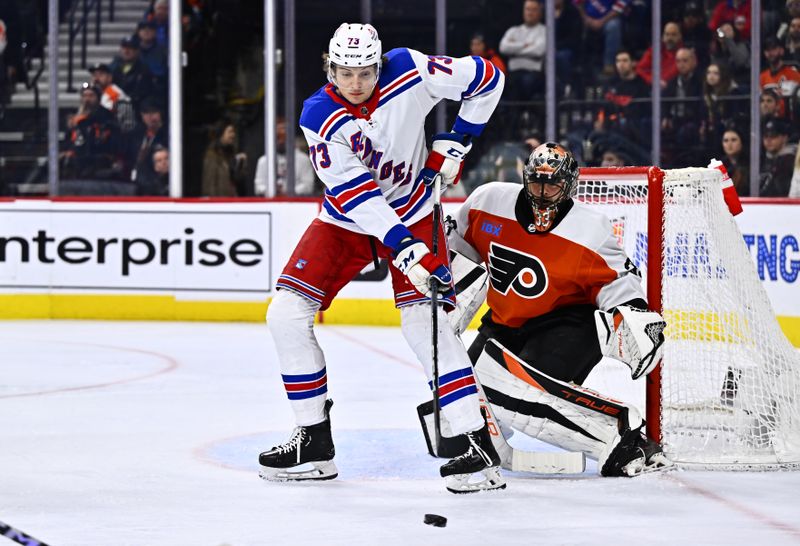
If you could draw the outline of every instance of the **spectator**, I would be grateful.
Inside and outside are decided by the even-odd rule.
[[[781,113],[783,110],[782,106],[783,100],[779,88],[774,85],[768,85],[762,90],[760,98],[760,116],[762,120],[764,120],[775,117],[782,117]]]
[[[794,169],[794,160],[797,150],[795,145],[790,145],[788,141],[789,135],[788,123],[784,120],[777,118],[766,121],[762,133],[762,155],[759,192],[759,197],[784,197],[788,196]]]
[[[169,152],[167,148],[157,143],[150,152],[148,168],[142,169],[142,173],[136,178],[136,189],[137,195],[144,196],[169,196]]]
[[[710,57],[709,47],[712,41],[712,34],[705,19],[705,14],[700,4],[694,1],[690,1],[684,6],[681,24],[681,31],[684,45],[695,50],[700,65],[705,66],[709,63]]]
[[[628,50],[620,50],[616,56],[615,63],[617,75],[607,87],[604,96],[606,103],[601,107],[595,120],[594,127],[595,131],[613,131],[634,142],[649,139],[648,117],[650,112],[650,103],[634,101],[650,98],[650,88],[635,71],[632,56]]]
[[[609,149],[603,153],[600,166],[603,167],[622,167],[626,166],[626,161],[623,154],[620,153],[613,149]]]
[[[166,91],[167,55],[167,49],[156,41],[156,24],[152,21],[141,21],[137,27],[137,33],[135,38],[139,47],[139,57],[149,70],[153,77],[156,85],[161,90]]]
[[[747,103],[737,99],[741,96],[736,83],[731,78],[726,66],[722,64],[712,63],[707,67],[703,84],[703,95],[706,116],[701,129],[701,135],[705,142],[712,143],[715,148],[720,141],[721,136],[726,123],[740,117],[739,113],[747,109]]]
[[[164,48],[168,48],[169,14],[169,5],[168,0],[157,0],[153,3],[152,12],[145,14],[145,20],[151,21],[155,24],[156,36],[155,36],[157,44]]]
[[[709,29],[715,31],[723,24],[738,21],[737,27],[743,40],[749,40],[751,27],[750,16],[750,0],[719,0],[713,10],[709,24]]]
[[[295,182],[294,189],[295,195],[314,195],[316,176],[305,145],[305,140],[302,136],[298,136],[294,148],[294,178]],[[276,179],[276,195],[287,195],[287,161],[286,122],[285,118],[278,118],[276,125],[276,146],[277,150]],[[254,185],[256,195],[265,195],[267,184],[267,171],[266,156],[261,156],[257,163]]]
[[[779,88],[784,99],[784,105],[788,102],[791,109],[791,101],[795,94],[800,84],[800,72],[796,67],[785,64],[783,60],[784,50],[783,46],[777,38],[773,37],[768,37],[764,43],[764,54],[768,64],[768,68],[762,71],[760,75],[760,85],[762,90],[769,85],[775,85]],[[785,109],[781,108],[781,115],[793,119],[793,112],[785,113]]]
[[[202,191],[204,196],[219,197],[232,197],[245,194],[244,186],[247,156],[243,153],[236,153],[236,129],[232,123],[223,121],[216,126],[212,133],[212,141],[207,149],[203,162]]]
[[[470,43],[470,54],[474,56],[478,56],[487,60],[493,64],[505,74],[507,71],[506,64],[497,52],[493,49],[488,47],[485,39],[482,34],[478,33],[473,36]]]
[[[785,49],[784,62],[791,63],[796,66],[800,65],[800,15],[791,19],[788,30],[785,42]]]
[[[716,39],[712,46],[713,54],[712,52],[713,61],[725,64],[730,67],[733,79],[741,85],[746,86],[749,90],[750,72],[750,47],[749,42],[742,39],[740,34],[731,23],[724,23],[716,30]]]
[[[546,45],[545,28],[542,22],[542,6],[537,0],[525,0],[523,14],[523,24],[509,28],[502,37],[500,44],[500,52],[508,58],[510,98],[514,100],[528,100],[542,93],[544,82],[544,77],[542,71]]]
[[[125,38],[121,40],[119,56],[115,58],[111,65],[113,82],[123,89],[127,95],[131,97],[135,109],[138,110],[143,99],[154,94],[153,77],[149,70],[139,57],[138,43],[133,38]]]
[[[573,93],[566,93],[566,86],[569,85],[570,90],[574,91],[573,71],[575,66],[580,64],[580,45],[582,41],[583,27],[580,13],[570,0],[555,0],[556,48],[556,73],[559,84],[559,96],[569,95]]]
[[[163,122],[162,108],[158,101],[152,98],[148,98],[142,102],[140,115],[142,122],[126,137],[125,154],[126,165],[131,171],[130,179],[140,185],[139,176],[149,176],[152,165],[151,158],[153,149],[157,146],[167,147],[169,143],[168,129]]]
[[[672,80],[677,74],[677,69],[675,60],[676,52],[682,45],[682,37],[680,28],[678,24],[673,22],[669,22],[665,24],[662,34],[661,61],[661,87],[665,88],[668,82]],[[652,82],[652,45],[645,53],[637,65],[636,70],[637,73],[649,86]]]
[[[686,143],[697,142],[699,135],[700,124],[704,117],[702,98],[703,94],[703,84],[697,70],[697,59],[693,50],[686,48],[680,48],[676,54],[676,63],[678,74],[674,79],[669,82],[664,92],[664,98],[671,99],[665,107],[666,115],[662,121],[662,130],[666,132],[665,141],[672,143],[673,152],[677,151],[677,146],[684,147]],[[682,150],[680,156],[683,163],[691,164],[691,160]]]
[[[790,19],[796,17],[800,17],[800,0],[787,0],[786,5],[786,10]]]
[[[622,36],[623,26],[621,17],[630,3],[630,0],[596,0],[588,1],[584,0],[577,4],[581,17],[584,26],[589,33],[591,38],[598,35],[602,35],[603,43],[603,62],[602,75],[609,77],[613,76],[615,72],[615,53],[622,48]]]
[[[748,151],[743,144],[743,139],[739,130],[730,125],[724,132],[722,138],[723,162],[733,182],[735,188],[739,196],[750,196],[750,191]]]
[[[121,179],[122,167],[118,159],[120,145],[119,136],[119,128],[113,114],[100,106],[100,90],[87,81],[82,87],[79,108],[75,115],[69,117],[67,124],[69,131],[67,149],[61,155],[64,178],[75,178],[101,180]]]
[[[134,128],[135,124],[135,115],[130,97],[118,86],[112,82],[113,77],[109,65],[102,63],[98,63],[89,68],[93,83],[101,92],[100,105],[110,111],[114,114],[120,127],[123,132],[127,132]]]

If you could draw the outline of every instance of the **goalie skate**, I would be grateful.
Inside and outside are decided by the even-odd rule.
[[[296,427],[290,439],[285,443],[274,447],[268,451],[261,453],[259,457],[260,470],[259,475],[264,479],[272,481],[329,480],[338,477],[338,471],[333,461],[335,449],[332,441],[330,423],[330,409],[333,404],[332,400],[327,400],[325,404],[325,421],[314,425]]]
[[[482,428],[477,431],[468,432],[464,436],[468,442],[467,452],[450,460],[440,468],[440,474],[445,480],[447,490],[456,494],[477,492],[485,490],[504,489],[506,484],[499,472],[500,458],[494,447],[486,423]]]
[[[673,462],[666,457],[661,446],[643,435],[640,428],[626,431],[614,445],[609,455],[603,463],[601,469],[601,475],[605,477],[633,477],[647,473],[666,470],[674,466]]]

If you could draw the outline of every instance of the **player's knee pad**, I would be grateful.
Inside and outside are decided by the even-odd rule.
[[[267,325],[272,334],[277,337],[286,335],[291,336],[296,335],[305,336],[312,331],[315,314],[319,308],[319,304],[311,301],[289,290],[281,289],[273,297],[268,307],[266,317]]]
[[[475,370],[498,420],[519,431],[570,451],[581,451],[595,459],[602,460],[619,440],[620,432],[643,425],[641,416],[635,408],[606,398],[588,389],[555,379],[539,371],[506,349],[494,340],[489,340],[475,365]]]

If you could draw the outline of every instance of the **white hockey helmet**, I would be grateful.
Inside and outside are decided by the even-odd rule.
[[[371,24],[358,24],[342,23],[335,32],[329,43],[328,60],[328,78],[331,83],[335,83],[333,78],[334,74],[334,66],[349,67],[364,67],[377,65],[376,76],[376,81],[379,76],[381,67],[382,47],[377,31]]]

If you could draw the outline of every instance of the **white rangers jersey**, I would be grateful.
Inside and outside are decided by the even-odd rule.
[[[519,327],[527,321],[563,306],[585,304],[593,304],[603,310],[637,299],[645,299],[638,270],[627,256],[618,242],[609,218],[576,202],[563,218],[559,214],[555,227],[547,233],[532,233],[533,212],[520,184],[493,182],[479,187],[468,198],[456,214],[457,232],[480,256],[487,265],[490,276],[487,302],[492,312],[492,322],[511,327]]]
[[[429,112],[441,99],[458,100],[462,102],[453,130],[465,134],[479,136],[499,101],[504,82],[504,75],[489,62],[479,57],[454,58],[443,56],[430,56],[405,48],[388,51],[374,94],[366,103],[354,106],[335,93],[332,84],[324,86],[304,102],[300,125],[308,142],[311,161],[326,189],[320,219],[351,231],[373,235],[393,249],[408,233],[405,226],[413,224],[432,211],[431,188],[416,179],[427,158],[424,123]]]

